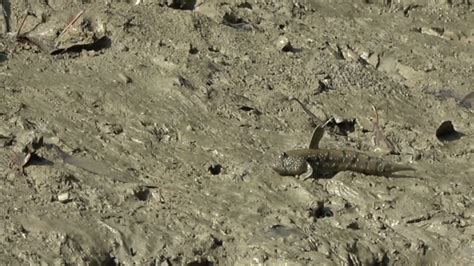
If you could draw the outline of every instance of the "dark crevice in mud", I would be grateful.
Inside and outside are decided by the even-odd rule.
[[[202,260],[190,262],[185,265],[189,266],[213,266],[214,264],[213,262],[206,259],[200,259]]]
[[[174,0],[170,3],[169,2],[168,7],[175,9],[182,10],[194,10],[196,7],[197,0]]]
[[[103,49],[106,49],[111,47],[112,43],[111,39],[106,36],[104,36],[100,38],[91,43],[73,45],[66,48],[61,48],[54,50],[49,54],[54,55],[56,55],[66,53],[79,53],[83,51],[83,50],[90,51],[99,51]]]
[[[311,206],[308,210],[309,217],[311,217],[315,220],[322,218],[331,217],[334,215],[331,209],[325,206],[324,207],[324,202],[320,201],[318,201],[316,206],[312,207]]]
[[[96,265],[111,266],[117,266],[122,264],[118,263],[115,257],[109,257],[107,258],[103,261],[97,264]],[[96,264],[93,264],[91,265],[95,265]]]
[[[460,139],[464,134],[455,130],[453,125],[451,121],[443,121],[436,131],[436,137],[441,141],[452,141]]]
[[[337,121],[336,119],[333,119],[327,123],[327,127],[328,127],[330,131],[335,132],[340,135],[346,136],[350,133],[354,132],[355,131],[355,127],[357,123],[355,119],[345,119],[341,121]]]
[[[142,201],[146,201],[150,199],[151,193],[150,189],[146,188],[140,188],[139,190],[135,192],[135,195],[138,200]]]
[[[208,171],[213,175],[218,175],[220,174],[222,169],[222,165],[218,164],[214,164],[209,166]]]
[[[11,19],[10,21],[11,15],[11,4],[9,0],[2,0],[0,3],[0,4],[3,8],[3,14],[0,14],[2,16],[4,16],[4,22],[5,28],[3,33],[6,33],[11,32]]]

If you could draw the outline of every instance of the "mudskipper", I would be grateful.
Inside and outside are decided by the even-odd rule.
[[[291,150],[280,154],[274,159],[271,166],[274,171],[283,176],[298,176],[302,175],[306,178],[313,177],[315,178],[332,176],[341,171],[352,171],[369,175],[390,176],[399,171],[415,171],[413,167],[391,163],[381,158],[370,156],[361,152],[348,150],[328,149],[320,149],[319,146],[320,141],[324,134],[326,123],[316,127],[314,131],[308,148]]]

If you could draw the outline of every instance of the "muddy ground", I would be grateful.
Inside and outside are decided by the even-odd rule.
[[[13,1],[3,0],[2,37],[0,41],[0,199],[1,205],[0,264],[183,265],[310,265],[383,265],[474,264],[474,207],[473,203],[474,165],[474,97],[462,98],[474,90],[474,8],[469,0],[321,1],[112,1]],[[282,151],[307,147],[314,125],[296,102],[287,100],[289,96],[299,98],[321,121],[335,116],[339,132],[324,135],[321,148],[356,150],[417,168],[405,178],[373,176],[344,171],[328,179],[305,180],[301,177],[281,177],[270,168],[271,158]],[[381,129],[397,150],[390,154],[373,146],[374,105],[378,109]],[[457,132],[439,140],[434,133],[444,120],[451,120]],[[78,19],[60,36],[66,25],[79,13]],[[27,10],[31,13],[17,34]],[[25,159],[26,152],[34,152],[33,157]],[[18,170],[25,162],[24,175]]]

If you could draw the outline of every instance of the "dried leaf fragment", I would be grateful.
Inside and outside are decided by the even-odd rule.
[[[375,115],[375,119],[373,125],[373,130],[374,134],[373,139],[374,145],[376,150],[383,151],[384,151],[390,154],[396,154],[397,152],[395,147],[392,142],[388,139],[387,139],[380,128],[379,123],[379,118],[378,113],[376,107],[372,105],[372,109],[374,110]]]

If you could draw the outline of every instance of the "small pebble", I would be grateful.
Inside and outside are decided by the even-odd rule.
[[[378,67],[379,63],[379,55],[376,53],[371,54],[368,58],[366,62],[373,66],[376,67]]]
[[[119,81],[122,83],[127,84],[132,82],[131,78],[126,75],[123,73],[119,73],[118,76]]]
[[[123,132],[123,130],[122,126],[117,124],[105,122],[106,123],[99,123],[98,126],[99,130],[103,133],[108,134],[117,135]]]
[[[58,201],[62,203],[64,203],[70,200],[70,196],[68,192],[64,192],[66,193],[59,194],[57,197]]]
[[[443,34],[444,30],[445,29],[433,27],[422,27],[421,29],[421,33],[424,34],[439,37]]]
[[[360,56],[360,58],[367,62],[369,58],[370,54],[368,51],[364,51]]]
[[[357,61],[359,59],[359,55],[351,48],[348,46],[346,46],[346,47],[342,49],[343,56],[346,60],[351,61]]]
[[[275,44],[276,48],[281,51],[287,52],[292,51],[293,48],[288,38],[284,36],[279,36],[276,41]]]

